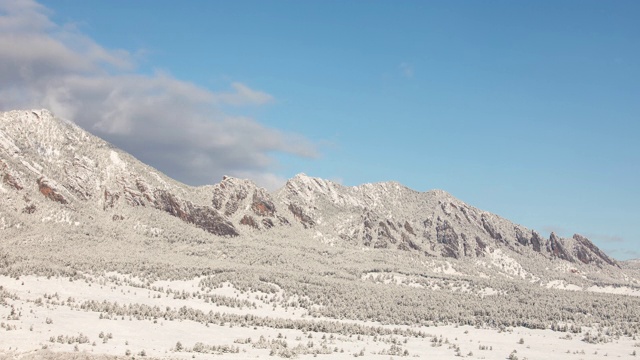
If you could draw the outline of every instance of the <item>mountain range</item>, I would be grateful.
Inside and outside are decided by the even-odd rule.
[[[57,118],[48,110],[7,111],[0,116],[0,174],[2,178],[3,208],[0,226],[5,231],[12,228],[37,230],[53,223],[79,227],[106,227],[133,215],[155,218],[169,215],[181,220],[184,226],[196,227],[218,237],[257,237],[289,231],[327,243],[343,243],[364,248],[395,249],[422,254],[429,257],[464,259],[484,258],[497,249],[505,253],[562,261],[575,266],[620,267],[617,261],[607,255],[584,236],[576,234],[571,238],[561,238],[552,232],[548,238],[532,230],[466,204],[442,190],[416,192],[394,181],[349,187],[326,180],[300,174],[287,181],[284,187],[271,193],[250,181],[226,176],[217,184],[199,187],[187,186],[167,177],[158,171],[71,123]]]

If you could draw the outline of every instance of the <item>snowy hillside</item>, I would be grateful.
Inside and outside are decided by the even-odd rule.
[[[32,228],[51,221],[85,227],[108,227],[114,222],[129,218],[158,216],[152,209],[162,211],[190,225],[220,236],[240,236],[262,231],[266,237],[272,228],[284,227],[301,236],[310,236],[326,243],[342,242],[366,248],[391,248],[420,253],[429,256],[455,258],[484,258],[498,249],[503,253],[563,260],[574,265],[619,266],[584,237],[577,235],[570,239],[561,239],[553,234],[547,239],[535,232],[497,216],[472,207],[440,190],[419,193],[394,182],[347,187],[301,174],[288,181],[285,186],[272,195],[249,181],[226,177],[219,183],[208,187],[194,188],[178,183],[74,125],[55,118],[49,111],[34,111],[15,111],[1,114],[0,138],[3,184],[0,190],[7,195],[4,201],[15,210],[2,212],[2,227],[7,228],[24,226]]]

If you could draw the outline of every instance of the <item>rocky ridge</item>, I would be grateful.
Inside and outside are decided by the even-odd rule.
[[[348,187],[330,181],[300,174],[291,179],[278,191],[270,193],[248,180],[226,177],[218,184],[200,187],[191,187],[175,181],[73,124],[56,118],[46,110],[8,112],[0,114],[0,193],[2,197],[2,209],[0,213],[0,229],[45,228],[53,223],[71,226],[108,228],[131,216],[149,223],[168,216],[213,235],[209,241],[215,241],[215,237],[252,238],[285,232],[301,236],[313,237],[322,242],[371,249],[390,249],[411,252],[431,258],[447,258],[473,261],[501,254],[517,257],[562,261],[573,267],[619,268],[619,264],[580,234],[564,240],[553,233],[547,238],[534,231],[495,215],[470,206],[441,190],[417,192],[395,182],[388,182]]]

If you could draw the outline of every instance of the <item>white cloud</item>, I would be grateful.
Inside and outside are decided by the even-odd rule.
[[[0,28],[1,32],[12,31],[28,32],[33,31],[40,31],[55,27],[48,17],[48,10],[43,6],[31,0],[20,1],[8,0],[0,0]]]
[[[235,82],[231,84],[235,92],[218,94],[216,95],[216,99],[221,103],[233,105],[262,105],[273,101],[273,97],[269,94],[251,89],[242,83]]]
[[[585,236],[590,239],[596,241],[604,243],[621,243],[625,242],[625,239],[620,236],[616,235],[594,234],[586,234]]]
[[[180,80],[162,71],[149,76],[136,74],[134,57],[127,51],[106,49],[71,26],[59,25],[51,22],[48,9],[33,1],[0,0],[0,90],[0,109],[7,110],[21,108],[48,108],[58,116],[71,120],[97,135],[102,137],[179,180],[192,184],[212,183],[219,180],[222,175],[248,176],[268,188],[284,181],[270,172],[275,164],[273,152],[284,152],[303,157],[317,156],[315,145],[304,137],[268,128],[250,118],[228,115],[221,110],[225,106],[260,106],[274,101],[271,95],[238,82],[231,83],[229,91],[215,92],[192,83]]]

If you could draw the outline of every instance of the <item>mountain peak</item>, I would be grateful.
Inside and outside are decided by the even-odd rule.
[[[223,175],[221,182],[217,184],[227,184],[242,185],[252,187],[259,187],[253,181],[248,179],[244,179],[227,175]]]
[[[325,179],[315,177],[311,177],[303,173],[299,173],[287,181],[284,187],[280,192],[287,192],[291,194],[295,194],[306,199],[308,202],[320,196],[335,196],[338,188],[344,188],[344,186]]]
[[[289,183],[303,185],[320,189],[321,188],[325,188],[333,186],[340,185],[329,180],[324,179],[317,177],[308,176],[307,174],[303,173],[298,173],[292,178],[286,182]]]

